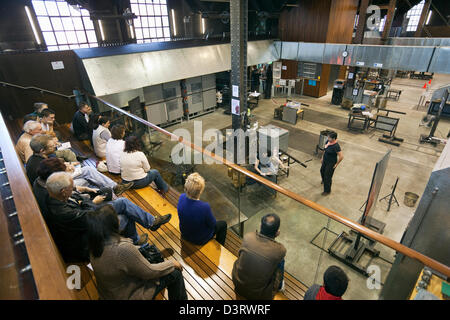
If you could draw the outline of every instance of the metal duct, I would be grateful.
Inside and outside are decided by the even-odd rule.
[[[450,38],[412,38],[399,37],[395,38],[389,38],[387,44],[390,45],[411,46],[450,46]]]
[[[93,88],[95,95],[100,96],[109,95],[125,91],[133,90],[152,85],[214,73],[230,70],[231,66],[231,53],[230,44],[214,45],[136,53],[81,59]],[[251,65],[278,60],[279,56],[271,40],[248,42],[248,63]]]
[[[416,46],[382,45],[351,45],[323,43],[287,42],[282,42],[278,41],[274,43],[274,48],[280,48],[281,53],[280,58],[285,59],[318,63],[388,69],[424,72],[450,73],[450,47]],[[347,51],[348,55],[344,60],[343,51]],[[297,55],[294,53],[298,51]]]
[[[431,61],[430,66],[428,72],[443,73],[450,73],[450,46],[448,47],[440,47],[436,48],[435,52]]]

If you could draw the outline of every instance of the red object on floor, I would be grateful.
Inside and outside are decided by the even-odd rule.
[[[427,87],[427,83],[425,83],[423,87],[423,89],[426,89]]]
[[[431,78],[428,83],[429,84],[431,84]]]

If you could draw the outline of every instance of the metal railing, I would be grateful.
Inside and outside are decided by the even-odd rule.
[[[406,256],[419,261],[425,265],[447,276],[450,276],[450,267],[443,264],[394,240],[372,230],[338,213],[308,199],[300,195],[280,186],[244,168],[196,145],[179,137],[174,134],[132,114],[98,97],[88,94],[92,98],[129,117],[161,133],[169,138],[173,141],[177,141],[213,159],[242,174],[278,192],[279,192],[292,199],[354,230],[369,238],[381,243],[390,248]]]
[[[53,91],[37,87],[33,86],[28,86],[26,87],[10,83],[2,81],[0,81],[0,84],[4,86],[7,86],[21,89],[26,90],[36,90],[41,92],[42,93],[47,93],[63,97],[69,99],[71,99],[75,97],[75,95],[66,95]]]

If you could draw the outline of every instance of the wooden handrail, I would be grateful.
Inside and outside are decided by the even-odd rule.
[[[411,258],[419,261],[425,265],[449,277],[450,277],[450,267],[443,264],[427,256],[400,243],[370,229],[329,209],[302,196],[280,186],[244,168],[198,146],[191,142],[186,141],[182,138],[128,112],[119,108],[104,100],[93,95],[87,94],[91,97],[139,122],[144,124],[165,135],[174,141],[178,141],[191,148],[213,159],[218,161],[235,170],[265,185],[270,188],[275,190],[300,203],[305,205],[322,214],[374,240],[381,243],[402,254]]]
[[[22,164],[16,152],[2,114],[0,116],[0,147],[2,151],[3,158],[20,224],[25,242],[26,249],[31,266],[36,287],[40,299],[47,299],[72,300],[76,298],[73,291],[69,290],[66,284],[66,278],[65,267],[46,225],[32,191],[31,186],[27,178]]]

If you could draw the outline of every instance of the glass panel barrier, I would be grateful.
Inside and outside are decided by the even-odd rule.
[[[288,248],[285,260],[285,270],[298,281],[305,290],[314,284],[323,285],[323,273],[333,264],[342,268],[350,281],[344,299],[378,299],[384,283],[392,266],[397,251],[428,265],[445,274],[450,272],[447,267],[378,233],[356,222],[362,213],[353,208],[350,213],[346,204],[326,202],[320,194],[322,187],[310,179],[304,170],[317,170],[319,176],[320,160],[310,154],[288,148],[288,152],[278,153],[280,170],[276,176],[262,175],[261,167],[255,167],[255,159],[245,158],[239,160],[239,151],[226,143],[234,139],[225,126],[231,122],[228,116],[216,111],[205,121],[194,119],[181,122],[174,121],[167,131],[134,116],[122,113],[110,104],[101,106],[113,117],[112,125],[122,123],[127,129],[127,135],[135,135],[139,137],[151,166],[159,171],[166,182],[180,194],[184,192],[184,181],[191,172],[197,172],[204,177],[207,184],[200,200],[208,202],[217,219],[226,221],[229,229],[241,237],[246,233],[260,230],[261,218],[268,213],[277,213],[281,220],[280,235],[275,239]],[[386,223],[388,215],[378,214],[379,219]],[[251,142],[244,145],[251,150]],[[286,285],[293,285],[291,279]],[[291,170],[294,165],[299,169]],[[293,193],[294,186],[298,193]],[[309,195],[305,199],[302,194]]]

